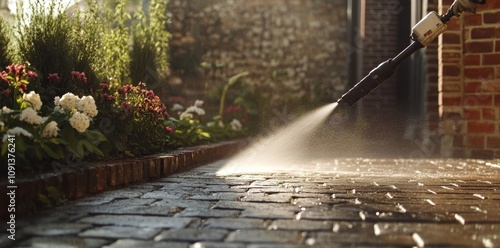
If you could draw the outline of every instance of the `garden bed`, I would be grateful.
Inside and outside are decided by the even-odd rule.
[[[34,213],[39,209],[53,206],[58,200],[62,201],[78,199],[101,192],[125,186],[130,184],[147,182],[171,175],[176,172],[188,170],[192,168],[226,158],[233,154],[247,143],[243,140],[237,140],[197,146],[175,150],[171,152],[155,154],[150,156],[116,161],[98,162],[84,166],[67,168],[54,173],[46,173],[35,177],[25,178],[16,178],[14,184],[8,184],[6,179],[0,182],[0,194],[4,196],[13,189],[15,193],[15,202],[16,214],[27,214]],[[0,206],[9,206],[7,197],[2,196]],[[1,211],[1,219],[7,218],[7,207]],[[16,186],[10,189],[9,186]]]

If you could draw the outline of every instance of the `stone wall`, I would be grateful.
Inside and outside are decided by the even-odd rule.
[[[345,90],[347,67],[346,57],[347,39],[346,30],[347,26],[346,1],[340,0],[250,0],[170,0],[172,20],[171,28],[172,38],[170,43],[171,51],[171,61],[173,77],[171,84],[181,92],[193,97],[203,98],[208,93],[219,85],[226,82],[229,77],[243,71],[248,71],[247,84],[253,86],[260,87],[262,94],[268,94],[275,107],[286,105],[294,107],[335,101]],[[209,69],[205,70],[199,65],[204,62]]]

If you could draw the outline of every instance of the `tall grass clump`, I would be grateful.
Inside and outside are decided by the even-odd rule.
[[[74,71],[77,60],[77,53],[75,52],[74,41],[75,38],[73,30],[75,22],[62,12],[62,6],[54,1],[52,1],[47,9],[41,0],[38,0],[29,6],[32,15],[26,19],[21,14],[18,20],[18,30],[17,41],[19,48],[20,57],[22,61],[27,61],[41,76],[39,81],[42,85],[31,85],[32,89],[40,93],[43,98],[42,101],[46,104],[52,102],[55,96],[60,96],[67,92],[75,92],[78,87],[72,83],[72,71]],[[57,73],[58,80],[49,79],[49,75]]]
[[[151,0],[149,8],[149,18],[143,11],[139,11],[134,15],[135,22],[131,29],[132,43],[132,48],[130,51],[130,70],[132,83],[144,82],[148,85],[156,85],[161,82],[166,78],[169,69],[168,56],[168,42],[170,35],[167,29],[168,22],[167,15],[167,1],[155,0]]]
[[[11,41],[10,30],[10,26],[4,19],[0,17],[0,69],[4,69],[8,65],[12,64]]]

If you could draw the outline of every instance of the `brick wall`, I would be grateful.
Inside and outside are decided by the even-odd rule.
[[[441,49],[439,51],[439,95],[441,123],[444,136],[442,142],[442,154],[446,156],[488,158],[500,158],[500,122],[498,121],[500,109],[500,1],[488,0],[486,5],[479,7],[476,15],[467,13],[458,18],[453,18],[448,25],[448,29],[440,40]],[[446,11],[453,1],[449,0],[440,0],[440,8],[442,12]]]

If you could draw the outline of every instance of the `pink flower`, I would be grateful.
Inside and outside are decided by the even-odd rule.
[[[102,89],[106,91],[109,89],[109,84],[105,83],[100,83],[101,90]]]
[[[28,73],[27,73],[29,78],[34,78],[38,77],[37,73],[33,71],[28,71]]]
[[[174,130],[174,128],[170,126],[166,126],[165,129],[166,132],[168,133],[172,133]]]
[[[4,89],[6,90],[2,91],[2,95],[6,97],[8,97],[9,96],[11,92],[10,89]]]
[[[121,106],[121,107],[127,111],[130,111],[131,107],[131,105],[129,103],[125,102],[123,102]]]
[[[55,83],[59,83],[60,81],[60,76],[59,78],[58,73],[49,73],[49,75],[47,79],[51,82]]]
[[[72,76],[72,80],[75,81],[80,82],[84,84],[88,83],[87,82],[87,79],[84,72],[71,71],[73,72],[71,72]]]

